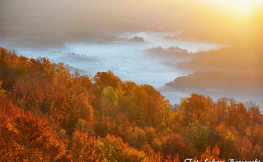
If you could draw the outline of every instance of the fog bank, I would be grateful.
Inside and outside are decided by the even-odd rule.
[[[112,70],[116,76],[120,77],[124,81],[132,80],[138,84],[147,84],[151,85],[160,91],[173,104],[180,104],[180,98],[188,97],[187,96],[192,93],[198,93],[206,95],[209,95],[214,98],[228,97],[233,98],[240,102],[252,101],[262,106],[262,100],[252,95],[244,95],[230,94],[223,92],[209,90],[185,92],[165,88],[164,84],[172,81],[179,76],[185,76],[191,73],[176,68],[175,63],[185,61],[175,55],[159,55],[146,53],[147,50],[159,47],[165,50],[170,50],[172,46],[177,48],[185,49],[184,52],[188,52],[189,55],[194,55],[194,53],[203,50],[218,49],[222,47],[221,45],[210,43],[195,42],[171,39],[166,39],[164,38],[170,35],[176,35],[176,33],[145,32],[133,33],[126,33],[128,32],[118,35],[118,40],[113,42],[105,43],[83,42],[77,42],[69,44],[66,44],[66,48],[56,50],[52,49],[53,51],[34,48],[15,48],[19,54],[29,57],[37,58],[38,57],[47,57],[56,62],[64,62],[68,68],[74,72],[74,70],[78,70],[80,74],[87,75],[91,78],[98,72]],[[135,37],[141,38],[145,41],[128,41]]]
[[[188,74],[170,65],[177,62],[180,59],[173,57],[162,59],[156,59],[156,58],[147,56],[144,51],[147,49],[156,47],[167,48],[173,46],[177,46],[190,52],[194,53],[203,50],[216,49],[221,46],[217,44],[196,42],[177,40],[169,39],[165,39],[166,36],[176,34],[174,33],[146,32],[141,32],[137,33],[125,33],[118,35],[119,41],[108,43],[76,42],[77,43],[66,44],[66,48],[54,50],[53,51],[34,48],[18,48],[14,47],[17,51],[17,53],[28,57],[38,58],[36,57],[47,57],[56,62],[63,62],[73,67],[70,69],[78,69],[81,74],[86,74],[91,78],[98,72],[111,70],[124,81],[132,80],[138,84],[148,84],[158,89],[166,83],[171,81],[180,76],[183,76]],[[135,37],[141,37],[145,41],[120,41],[124,39],[128,40]],[[172,97],[177,101],[186,94],[178,92],[178,95]],[[171,97],[167,99],[174,101]]]

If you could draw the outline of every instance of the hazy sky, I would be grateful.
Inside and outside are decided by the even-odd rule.
[[[200,0],[205,4],[211,4],[215,6],[235,12],[239,14],[245,14],[252,11],[253,10],[257,8],[259,8],[263,6],[263,0]]]
[[[240,15],[248,14],[252,11],[256,9],[261,8],[263,7],[263,0],[198,0],[200,1],[192,0],[187,0],[184,2],[197,3],[206,5],[210,5],[215,6],[220,9],[225,10],[231,11],[237,14],[242,14]],[[182,0],[178,0],[180,1]]]

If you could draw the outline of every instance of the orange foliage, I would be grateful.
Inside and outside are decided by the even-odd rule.
[[[194,93],[189,97],[187,97],[183,99],[181,99],[181,103],[178,107],[178,112],[180,116],[182,124],[185,126],[192,122],[193,122],[194,116],[196,115],[198,121],[202,122],[202,123],[209,119],[207,119],[207,117],[206,113],[207,113],[211,110],[212,104],[212,99],[209,97],[205,98],[203,95],[199,95]]]
[[[71,149],[71,156],[73,161],[81,161],[92,162],[101,161],[102,157],[102,153],[99,147],[97,140],[93,137],[89,137],[88,133],[81,133],[77,131],[73,133],[73,146]]]
[[[206,148],[206,150],[201,156],[201,162],[205,162],[207,158],[208,161],[216,160],[214,161],[225,161],[223,160],[218,157],[220,153],[220,151],[217,145],[212,149],[212,153],[211,151],[211,147],[210,146]]]
[[[103,154],[103,159],[106,161],[125,161],[129,162],[138,161],[143,161],[143,160],[147,161],[147,158],[144,152],[136,150],[136,149],[129,147],[127,143],[123,143],[123,141],[119,138],[117,138],[113,136],[108,135],[104,138],[106,139],[101,140],[100,144],[99,144]]]
[[[162,146],[162,151],[164,155],[170,155],[172,156],[179,155],[180,162],[187,158],[193,158],[197,152],[196,151],[191,145],[191,144],[186,143],[182,136],[176,133],[175,133],[163,138],[163,142],[161,148]]]
[[[2,102],[0,106],[1,107],[0,118],[0,141],[1,145],[0,150],[0,161],[25,161],[23,160],[31,161],[52,161],[65,159],[65,162],[68,158],[66,147],[68,142],[64,140],[59,140],[56,134],[48,125],[48,121],[41,121],[39,118],[35,117],[30,113],[13,106],[12,104],[7,101],[6,100],[4,104]],[[8,104],[9,108],[9,112],[3,111]]]
[[[9,52],[1,47],[0,54],[0,161],[104,161],[153,161],[178,162],[188,158],[216,160],[234,158],[239,160],[256,159],[263,158],[263,122],[262,113],[256,105],[248,107],[231,99],[222,98],[213,103],[212,98],[192,93],[189,97],[182,99],[180,105],[172,107],[169,101],[150,85],[139,85],[131,81],[122,82],[120,78],[114,75],[112,71],[104,72],[98,72],[93,79],[94,84],[88,76],[81,76],[77,73],[72,74],[64,67],[63,63],[53,63],[46,58],[30,59],[22,56],[18,56],[13,52]],[[67,139],[72,142],[69,145]],[[48,119],[44,122],[43,118]]]

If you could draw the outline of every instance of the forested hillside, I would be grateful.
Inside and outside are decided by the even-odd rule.
[[[249,47],[238,47],[232,46],[230,47],[225,47],[216,51],[212,50],[208,51],[204,51],[196,53],[194,58],[190,61],[181,62],[176,65],[179,68],[186,70],[193,70],[198,71],[187,76],[179,77],[173,81],[165,84],[176,89],[184,90],[195,89],[220,89],[240,92],[246,90],[253,90],[253,92],[262,92],[263,86],[263,61],[262,48],[256,48],[255,46]]]
[[[216,161],[232,159],[239,160],[248,160],[263,159],[263,122],[262,113],[256,105],[239,103],[232,99],[224,98],[214,101],[208,96],[193,94],[182,99],[179,105],[171,105],[169,101],[150,85],[139,85],[131,81],[123,81],[111,71],[99,72],[92,78],[79,75],[76,71],[73,75],[64,67],[63,63],[55,63],[46,58],[39,58],[35,59],[19,56],[14,52],[1,48],[0,55],[0,155],[0,161],[121,161],[178,162],[188,158],[197,159],[201,161],[216,159]]]

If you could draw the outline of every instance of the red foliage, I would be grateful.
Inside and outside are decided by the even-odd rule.
[[[0,105],[0,147],[0,161],[21,161],[25,160],[30,161],[53,161],[62,159],[67,160],[67,152],[66,148],[68,142],[64,140],[59,140],[55,132],[48,126],[48,122],[40,120],[38,117],[34,117],[30,112],[23,112],[25,111],[14,106],[9,102],[5,99],[1,98],[2,101]],[[8,111],[4,111],[8,107]]]

